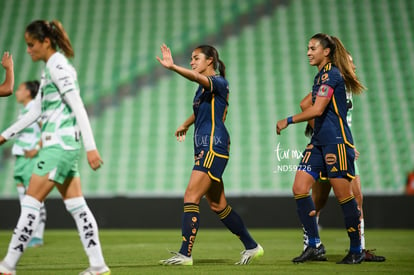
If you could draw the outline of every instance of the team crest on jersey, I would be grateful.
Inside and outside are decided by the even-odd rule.
[[[337,161],[337,156],[334,154],[330,153],[325,155],[325,160],[326,164],[331,165],[335,164]]]
[[[321,77],[322,83],[324,83],[328,81],[329,80],[329,76],[328,73],[324,73]]]

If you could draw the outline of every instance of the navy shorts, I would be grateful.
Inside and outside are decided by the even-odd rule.
[[[195,161],[193,169],[207,173],[211,179],[218,182],[222,182],[222,175],[224,171],[228,161],[229,157],[225,155],[218,154],[214,152],[210,151],[201,150],[199,153],[194,156]]]
[[[313,176],[315,180],[321,179],[323,180],[329,178],[345,178],[351,181],[355,176],[355,170],[354,163],[355,153],[354,149],[344,144],[314,145],[310,143],[306,148],[303,154],[303,157],[298,167],[298,169],[306,172]]]

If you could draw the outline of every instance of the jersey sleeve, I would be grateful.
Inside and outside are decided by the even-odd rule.
[[[213,77],[208,77],[210,81],[211,85],[211,92],[214,94],[219,95],[225,98],[227,97],[228,91],[229,89],[227,81],[222,77],[218,76],[211,76]]]
[[[35,98],[34,101],[33,105],[28,112],[27,112],[22,116],[12,125],[1,134],[1,136],[2,136],[7,140],[13,137],[18,133],[30,125],[34,122],[38,120],[41,114],[41,93],[39,92]]]
[[[62,64],[56,63],[51,66],[50,71],[51,78],[53,82],[58,88],[60,94],[63,95],[71,91],[75,91],[79,89],[76,78],[76,74],[72,68],[67,64]]]
[[[316,95],[320,97],[326,97],[331,98],[335,90],[335,89],[340,82],[341,81],[341,77],[339,73],[339,71],[334,70],[330,70],[321,75],[321,84],[318,90]]]

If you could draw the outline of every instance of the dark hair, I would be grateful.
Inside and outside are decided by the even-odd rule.
[[[225,72],[226,68],[224,63],[219,59],[219,55],[217,50],[213,47],[209,45],[201,45],[197,47],[196,48],[196,49],[200,49],[203,54],[208,58],[213,58],[213,67],[214,69],[219,71],[220,75],[225,78]]]
[[[322,33],[314,34],[311,39],[317,39],[320,43],[324,49],[328,48],[330,49],[329,58],[338,68],[342,75],[344,79],[345,83],[347,89],[351,91],[355,94],[360,94],[366,89],[357,77],[352,67],[352,64],[349,58],[349,52],[348,52],[339,38]]]
[[[26,87],[30,92],[31,97],[32,99],[35,98],[38,92],[40,84],[38,80],[33,80],[35,81],[28,81],[24,82],[24,83]]]
[[[67,58],[74,57],[74,52],[68,36],[66,32],[61,23],[57,20],[48,21],[44,20],[37,20],[30,23],[26,28],[26,32],[35,39],[43,42],[46,38],[50,38],[52,48],[57,50],[57,45],[61,49]]]

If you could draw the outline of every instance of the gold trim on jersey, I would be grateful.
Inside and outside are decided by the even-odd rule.
[[[311,153],[310,151],[307,151],[302,159],[303,164],[304,163],[307,163],[310,157]]]
[[[345,134],[343,122],[341,117],[340,117],[336,102],[335,97],[335,95],[333,95],[332,98],[332,100],[335,112],[338,117],[341,129],[341,132],[343,136],[345,144],[346,144],[352,148],[354,148],[354,145],[348,141],[346,136]]]
[[[347,178],[348,176],[351,180],[355,179],[355,176],[351,175],[352,174],[347,173]]]
[[[210,171],[207,171],[207,173],[211,179],[212,179],[217,182],[221,182],[221,179],[214,176],[212,174]]]
[[[322,173],[321,171],[319,175],[320,179],[320,180],[325,181],[329,180],[329,178],[328,177],[324,177],[323,178]]]
[[[212,94],[211,111],[211,116],[212,126],[210,138],[210,152],[216,156],[227,159],[229,159],[229,156],[221,154],[218,153],[213,150],[214,137],[215,123],[215,98],[214,94]]]
[[[339,162],[340,170],[345,171],[347,170],[347,162],[346,151],[345,144],[337,144],[338,152]]]
[[[210,151],[208,151],[204,161],[203,166],[207,168],[210,168],[213,162],[214,158],[214,154]]]

